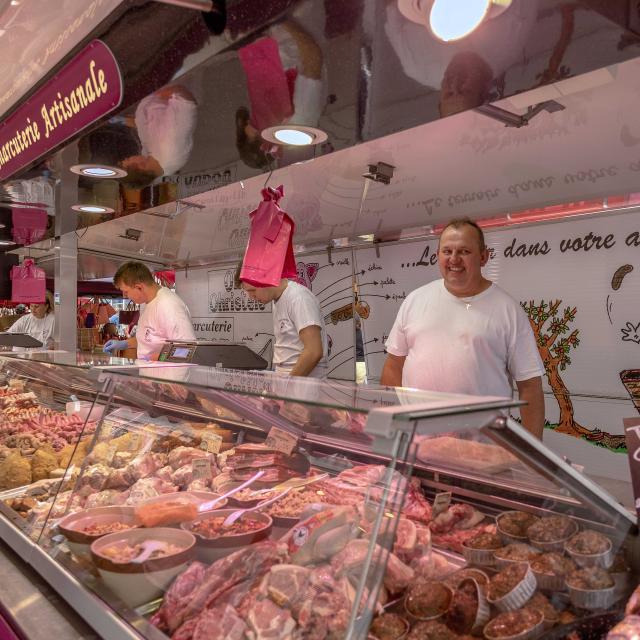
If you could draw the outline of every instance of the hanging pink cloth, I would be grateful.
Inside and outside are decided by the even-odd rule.
[[[32,259],[25,259],[21,265],[12,267],[10,275],[12,282],[12,301],[23,303],[41,303],[45,302],[46,281],[45,276],[45,271],[37,267]]]
[[[295,279],[297,274],[295,260],[293,254],[292,240],[295,224],[288,214],[281,209],[278,203],[284,195],[284,189],[281,184],[277,189],[267,188],[262,190],[263,201],[259,204],[258,208],[250,213],[250,235],[244,258],[240,276],[241,280],[258,287],[277,286],[283,278]]]

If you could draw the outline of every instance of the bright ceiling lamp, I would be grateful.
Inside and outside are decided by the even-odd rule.
[[[77,211],[87,213],[113,213],[114,209],[109,207],[98,205],[89,205],[77,204],[71,206],[71,209]]]
[[[277,145],[307,146],[319,144],[327,140],[327,134],[323,131],[313,127],[297,125],[282,125],[264,129],[261,133],[263,139]]]
[[[492,18],[504,12],[511,4],[513,0],[434,0],[429,16],[429,27],[434,36],[443,41],[450,42],[459,40],[471,34],[487,18]]]
[[[76,174],[89,177],[98,178],[109,178],[107,179],[121,178],[127,176],[127,172],[120,168],[106,165],[88,164],[72,165],[70,171]]]

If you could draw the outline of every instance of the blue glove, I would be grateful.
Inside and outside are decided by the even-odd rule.
[[[118,340],[112,339],[105,343],[103,347],[103,352],[107,353],[111,353],[113,351],[118,351],[123,350],[128,348],[128,340]]]

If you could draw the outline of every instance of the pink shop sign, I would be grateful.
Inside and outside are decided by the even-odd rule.
[[[5,180],[24,167],[46,154],[119,106],[123,96],[122,76],[116,60],[110,49],[102,41],[94,40],[62,68],[5,120],[0,125],[0,181]]]

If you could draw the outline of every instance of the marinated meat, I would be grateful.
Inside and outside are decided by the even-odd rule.
[[[436,621],[422,621],[413,626],[407,640],[459,640],[457,635],[445,625]]]
[[[396,613],[385,613],[376,617],[373,621],[370,627],[369,633],[374,636],[377,640],[399,640],[406,632],[409,626],[407,620]]]
[[[489,578],[486,573],[478,569],[472,568],[464,568],[453,573],[446,578],[446,583],[456,590],[463,581],[470,578],[474,580],[482,587],[486,587],[489,583]]]
[[[511,511],[500,515],[497,520],[498,524],[498,530],[516,538],[527,538],[527,529],[533,524],[537,522],[539,518],[533,514],[527,512],[517,511]]]
[[[551,552],[540,555],[531,561],[531,567],[534,572],[551,576],[562,577],[573,571],[577,568],[575,563],[571,559],[564,556],[560,553],[555,552]]]
[[[524,578],[528,569],[528,565],[522,564],[514,564],[507,567],[492,577],[489,584],[489,599],[493,601],[498,600],[512,591]]]
[[[265,640],[269,639],[278,640],[287,640],[291,635],[296,626],[296,624],[289,611],[278,606],[270,599],[266,598],[256,602],[248,612],[246,618],[248,625],[253,632],[255,640]]]
[[[498,638],[515,636],[528,631],[532,630],[542,622],[543,617],[541,611],[526,609],[521,609],[499,614],[485,626],[484,631],[485,636],[489,638]]]
[[[539,611],[543,615],[545,622],[552,624],[558,623],[559,617],[559,611],[555,609],[547,597],[537,591],[527,603],[525,608],[530,610]]]
[[[450,588],[439,582],[427,582],[419,584],[413,586],[408,592],[405,599],[405,606],[408,612],[417,618],[421,619],[434,618],[443,615],[449,608],[452,598],[452,592]]]
[[[592,530],[584,530],[572,537],[566,544],[567,551],[579,554],[591,555],[604,553],[611,549],[611,540],[602,534]]]
[[[588,567],[574,571],[567,576],[566,581],[568,585],[576,589],[589,590],[594,590],[607,589],[613,587],[615,583],[613,577],[605,570],[599,567]]]
[[[471,529],[480,523],[485,518],[483,514],[470,505],[466,504],[453,504],[445,511],[437,516],[432,520],[430,526],[433,534],[443,534],[451,532],[455,530],[466,530]]]
[[[502,541],[497,534],[485,532],[478,533],[465,543],[466,546],[472,549],[487,550],[502,548]]]
[[[513,543],[496,550],[494,554],[496,558],[514,561],[530,561],[541,555],[539,551],[529,545],[521,543]]]
[[[447,625],[459,634],[470,634],[474,626],[478,609],[479,596],[477,584],[471,579],[465,579],[459,585],[454,594],[451,602],[451,606],[447,612],[446,617]]]
[[[530,526],[527,530],[527,534],[531,541],[540,542],[552,542],[567,539],[574,533],[577,527],[575,523],[568,517],[560,515],[555,515],[541,519]]]

